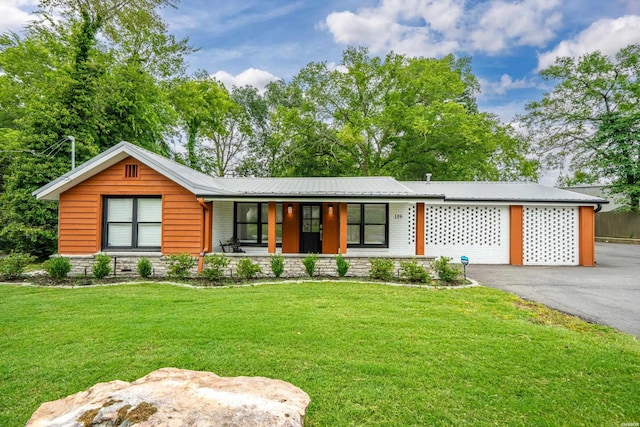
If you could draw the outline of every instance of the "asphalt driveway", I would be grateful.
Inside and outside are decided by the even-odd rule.
[[[526,299],[536,301],[564,312],[575,315],[592,322],[609,326],[640,337],[640,245],[604,243],[596,243],[596,267],[555,267],[488,265],[476,265],[470,264],[467,268],[467,275],[483,285],[508,291]]]

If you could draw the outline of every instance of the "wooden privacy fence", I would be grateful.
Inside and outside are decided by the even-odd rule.
[[[628,238],[640,239],[640,212],[601,212],[595,215],[595,231],[596,237],[605,237]]]

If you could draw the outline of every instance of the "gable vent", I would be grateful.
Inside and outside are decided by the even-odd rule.
[[[136,164],[126,164],[125,167],[125,177],[128,178],[137,178],[138,176],[138,165]]]

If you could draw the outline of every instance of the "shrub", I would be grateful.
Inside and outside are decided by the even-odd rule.
[[[400,262],[401,269],[400,276],[404,279],[410,282],[419,283],[428,283],[431,281],[431,277],[428,271],[422,266],[418,264],[416,260]]]
[[[167,274],[169,278],[176,279],[184,279],[190,277],[191,273],[191,269],[196,265],[196,259],[188,253],[180,253],[168,255],[168,259],[167,263],[168,265]]]
[[[315,274],[316,268],[316,264],[318,259],[318,255],[316,254],[310,254],[303,258],[302,263],[304,265],[306,274],[310,277],[311,277]]]
[[[31,256],[31,255],[19,252],[14,252],[0,259],[0,277],[1,277],[7,280],[11,280],[19,278],[29,264],[35,260],[35,257]]]
[[[253,263],[250,258],[243,258],[238,261],[236,268],[237,274],[241,279],[248,280],[255,278],[259,274],[263,274],[261,267],[257,263]]]
[[[345,259],[342,254],[338,254],[336,257],[337,272],[339,276],[340,277],[344,277],[348,271],[350,267],[350,262]]]
[[[461,273],[459,266],[450,264],[451,258],[443,256],[431,263],[431,267],[436,273],[440,280],[447,283],[451,283],[456,281]]]
[[[276,278],[280,278],[280,277],[284,272],[284,258],[281,254],[270,255],[270,267],[272,272]]]
[[[110,265],[111,261],[111,257],[105,254],[97,254],[95,257],[95,261],[92,266],[92,271],[94,276],[99,279],[103,278],[107,276],[111,273],[111,267]]]
[[[141,277],[146,278],[150,277],[152,274],[152,265],[151,261],[147,258],[143,257],[138,260],[137,265],[137,269],[138,273]]]
[[[201,275],[210,281],[217,282],[221,280],[224,274],[224,269],[230,264],[230,259],[223,254],[216,254],[212,255],[204,256],[204,267],[201,273]]]
[[[387,281],[392,279],[393,275],[394,262],[390,259],[380,258],[371,258],[369,259],[371,266],[369,272],[369,276],[373,279],[383,280]]]
[[[59,280],[66,278],[68,274],[71,270],[71,264],[68,258],[63,257],[59,256],[55,256],[46,261],[44,264],[45,271],[54,279]]]

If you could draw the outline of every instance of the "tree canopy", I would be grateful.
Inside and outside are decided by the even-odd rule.
[[[274,160],[280,165],[274,174],[292,176],[323,176],[390,175],[402,179],[422,179],[428,172],[438,179],[505,179],[536,178],[536,164],[526,158],[527,144],[493,115],[477,112],[475,101],[478,84],[470,69],[468,58],[456,59],[451,55],[441,59],[411,58],[391,52],[384,58],[369,55],[366,48],[349,48],[344,53],[341,63],[333,69],[325,63],[309,63],[291,82],[269,86],[266,97],[272,98],[272,92],[277,92],[275,97],[287,100],[275,106],[271,117],[274,140],[278,141],[282,158]]]
[[[156,7],[173,4],[166,0],[69,0],[41,0],[37,14],[41,18],[25,28],[23,37],[13,33],[0,35],[0,137],[4,146],[14,147],[13,152],[3,156],[2,194],[0,198],[0,247],[25,251],[44,257],[56,249],[57,209],[56,204],[36,201],[29,193],[70,169],[70,144],[64,142],[69,134],[76,139],[76,160],[81,163],[122,140],[127,140],[157,152],[168,153],[163,136],[173,119],[171,109],[161,85],[161,80],[181,73],[184,67],[183,56],[190,51],[185,40],[178,42],[165,33],[166,28],[156,12]]]
[[[540,72],[541,76],[555,86],[540,100],[527,105],[527,115],[522,118],[545,164],[552,168],[569,169],[559,179],[561,184],[568,185],[601,181],[608,184],[613,193],[621,194],[627,208],[638,209],[640,193],[640,140],[639,136],[640,114],[640,45],[635,44],[622,49],[612,58],[598,51],[587,54],[577,59],[566,57],[558,58],[554,65]]]

